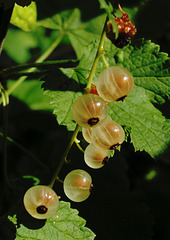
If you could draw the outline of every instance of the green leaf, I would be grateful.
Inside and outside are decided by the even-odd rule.
[[[29,108],[33,110],[50,110],[54,109],[50,105],[50,97],[47,95],[45,95],[43,90],[41,87],[42,83],[38,80],[43,77],[44,81],[49,82],[50,86],[47,87],[51,88],[49,87],[56,84],[52,82],[51,84],[50,79],[54,78],[55,80],[58,75],[59,70],[56,68],[61,67],[74,67],[78,64],[78,60],[56,60],[54,61],[46,61],[42,63],[33,63],[20,65],[12,67],[13,68],[6,69],[0,73],[1,78],[5,80],[21,76],[29,76],[28,79],[17,85],[18,81],[20,81],[20,79],[16,80],[17,81],[12,80],[8,80],[7,83],[8,91],[10,92],[11,90],[11,95],[17,98],[21,101],[28,105]],[[27,70],[34,67],[35,71],[31,72],[25,71]],[[64,80],[62,77],[62,85]],[[65,78],[65,75],[61,76]],[[39,78],[36,81],[35,78]]]
[[[23,64],[33,59],[31,58],[38,58],[40,54],[43,54],[53,43],[58,38],[58,34],[56,32],[52,32],[50,36],[46,36],[46,29],[41,27],[34,27],[32,31],[30,32],[24,32],[23,30],[17,29],[8,29],[8,31],[4,44],[4,49],[9,56],[11,58],[16,62],[20,64]],[[20,54],[17,53],[20,52]]]
[[[77,124],[73,121],[72,112],[71,114],[72,105],[76,100],[76,99],[82,95],[81,93],[77,93],[70,91],[45,91],[45,94],[50,97],[51,97],[51,105],[54,109],[53,113],[57,116],[57,120],[60,125],[66,125],[69,130],[74,130],[76,125]],[[61,110],[62,108],[62,112]]]
[[[110,66],[115,65],[119,65],[124,67],[129,70],[132,74],[135,81],[135,85],[145,88],[146,92],[153,103],[164,103],[166,99],[169,99],[170,93],[170,59],[166,53],[159,52],[160,46],[155,44],[150,41],[147,41],[143,39],[138,39],[122,49],[118,49],[112,44],[107,40],[106,41],[105,48],[106,52],[105,56],[106,60]],[[94,81],[95,82],[97,78],[99,73],[106,67],[102,62],[98,67]]]
[[[28,80],[30,81],[25,81],[20,85],[13,91],[12,95],[22,101],[28,105],[30,109],[35,110],[52,110],[52,108],[49,103],[50,102],[50,98],[48,96],[44,95],[44,92],[42,88],[41,87],[42,83],[36,80]],[[16,82],[11,80],[7,82],[8,84],[8,88],[9,88]]]
[[[45,240],[49,239],[66,240],[73,240],[77,239],[88,240],[93,240],[95,237],[95,235],[89,228],[85,227],[86,221],[82,218],[78,216],[78,211],[75,209],[70,208],[70,203],[62,201],[60,201],[59,208],[59,209],[56,214],[52,217],[48,219],[43,227],[39,229],[29,229],[24,226],[25,225],[20,224],[20,228],[16,226],[16,236],[15,240],[27,239],[28,240],[39,240],[37,239]],[[17,218],[15,214],[13,217],[9,216],[8,217],[10,221],[14,223],[14,225],[17,225]]]
[[[119,102],[109,104],[109,112],[112,119],[120,124],[125,126],[131,129],[130,136],[135,149],[135,151],[140,150],[140,151],[144,150],[150,154],[153,158],[164,152],[170,142],[170,121],[163,117],[160,111],[155,108],[149,100],[150,100],[146,94],[144,89],[139,87],[135,87],[132,93],[127,97],[123,103]]]
[[[35,24],[36,23],[37,15],[36,5],[35,2],[32,2],[28,7],[24,7],[24,8],[16,4],[15,4],[11,18],[10,23],[11,23],[16,26],[20,28],[25,31],[30,31]]]
[[[169,141],[169,130],[170,128],[169,121],[163,117],[160,111],[156,109],[152,103],[156,99],[163,103],[169,95],[170,79],[169,69],[170,67],[169,59],[166,53],[159,53],[159,47],[149,41],[139,40],[121,50],[117,49],[107,41],[105,46],[106,52],[105,57],[110,66],[118,64],[123,66],[131,72],[134,77],[136,86],[123,103],[122,102],[110,103],[109,108],[111,116],[113,119],[128,129],[130,129],[130,137],[136,151],[139,150],[144,150],[149,153],[152,157],[156,157],[167,148]],[[51,102],[60,125],[61,124],[66,125],[69,130],[74,130],[75,124],[72,119],[71,108],[72,103],[82,94],[82,89],[75,91],[71,87],[69,92],[65,91],[51,91],[45,92],[52,98]],[[82,58],[79,64],[76,68],[62,70],[63,74],[67,75],[71,82],[74,82],[83,86],[87,83],[87,79],[94,60],[97,48],[96,42],[95,42],[85,49],[85,53]],[[100,58],[94,77],[94,84],[98,76],[105,68],[102,58]]]
[[[42,20],[37,23],[37,24],[46,28],[55,29],[53,30],[59,31],[63,31],[68,37],[79,59],[82,55],[83,51],[83,47],[87,46],[91,41],[95,39],[99,39],[101,31],[102,31],[101,27],[101,25],[99,29],[99,23],[104,24],[103,19],[103,15],[101,19],[101,16],[94,20],[84,23],[81,22],[81,14],[79,9],[73,9],[75,10],[70,10],[64,11],[59,14],[54,15],[53,17]],[[96,25],[91,25],[91,23],[95,24]]]
[[[54,113],[57,117],[57,120],[60,125],[65,125],[67,126],[69,130],[74,130],[74,129],[76,125],[72,117],[72,113],[71,111],[73,102],[80,96],[82,95],[81,91],[81,87],[79,86],[78,82],[73,79],[72,78],[72,74],[74,74],[74,70],[72,69],[66,69],[60,68],[60,70],[51,71],[50,78],[49,77],[49,76],[43,78],[44,84],[41,86],[43,87],[45,91],[45,95],[49,96],[50,98],[50,103],[54,110],[53,114]],[[52,85],[52,90],[51,88]]]
[[[61,125],[66,125],[68,129],[68,130],[72,131],[74,130],[76,125],[73,119],[71,109],[72,111],[72,105],[76,100],[76,99],[82,95],[83,89],[83,88],[87,82],[87,78],[90,72],[91,67],[95,56],[97,43],[95,42],[88,47],[90,48],[85,48],[85,50],[86,54],[84,54],[77,67],[73,68],[60,68],[60,70],[59,71],[55,71],[50,77],[52,79],[57,77],[58,81],[55,84],[55,89],[51,91],[49,84],[48,85],[49,80],[45,78],[41,79],[46,83],[42,84],[45,90],[45,94],[49,96],[52,100],[50,102],[54,110],[54,114],[56,115],[58,123]]]
[[[18,63],[23,63],[28,61],[31,57],[30,49],[33,48],[37,47],[38,44],[36,39],[33,35],[33,34],[29,32],[25,32],[21,30],[19,30],[9,29],[8,31],[4,45],[4,49],[10,57],[16,61]],[[19,54],[18,55],[18,50],[21,53]]]
[[[161,103],[165,103],[165,99],[169,98],[170,92],[170,59],[166,53],[158,52],[160,51],[160,47],[150,41],[146,41],[143,39],[134,42],[134,44],[124,48],[123,53],[124,58],[122,64],[131,72],[134,77],[136,85],[144,88],[149,91],[149,93],[153,96],[153,100]],[[119,64],[119,61],[116,63]]]

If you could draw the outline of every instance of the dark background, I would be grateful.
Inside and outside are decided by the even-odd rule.
[[[169,152],[168,150],[154,161],[146,152],[134,152],[133,146],[129,142],[122,145],[121,152],[117,152],[110,163],[103,168],[98,170],[93,170],[88,168],[83,161],[83,155],[74,146],[71,150],[69,156],[71,163],[64,166],[60,174],[61,180],[71,169],[81,168],[89,172],[92,177],[95,188],[91,195],[85,202],[79,203],[75,203],[71,202],[71,207],[79,210],[81,216],[87,220],[87,226],[97,235],[96,240],[110,240],[114,239],[119,240],[170,240],[170,175]],[[18,221],[31,228],[36,228],[42,226],[44,222],[34,220],[25,213],[22,203],[22,197],[26,189],[32,185],[32,181],[28,179],[23,181],[22,175],[32,175],[40,178],[42,184],[48,184],[65,148],[70,135],[63,126],[58,126],[55,118],[50,112],[32,111],[23,103],[10,96],[8,132],[9,135],[24,146],[44,163],[48,166],[45,170],[41,167],[26,154],[11,143],[8,143],[8,174],[14,188],[10,189],[5,185],[3,179],[1,179],[0,197],[0,239],[7,240],[15,239],[15,231],[13,225],[6,220],[6,215],[18,212]],[[141,8],[140,12],[136,17],[136,24],[138,31],[136,38],[142,37],[149,39],[160,45],[161,50],[170,54],[170,2],[167,0],[151,0]],[[104,12],[99,9],[98,1],[90,0],[83,1],[75,0],[70,1],[43,0],[37,1],[38,11],[38,18],[50,17],[57,12],[76,7],[81,9],[83,22]],[[61,48],[57,48],[48,60],[60,59],[63,58],[63,54],[69,57],[75,57],[72,49],[67,46]],[[14,63],[4,52],[0,60],[0,66],[9,66]],[[62,200],[69,201],[63,193],[62,184],[57,182],[54,187],[58,195],[61,195]],[[160,106],[158,106],[165,116],[169,118],[169,102]],[[153,180],[149,181],[144,178],[148,172],[154,169],[158,173]],[[137,5],[139,1],[134,1],[120,1],[123,8]],[[2,160],[2,139],[0,139],[0,156]],[[4,115],[1,108],[0,110],[0,116]],[[85,148],[86,144],[84,141],[81,145]],[[2,130],[2,117],[0,121]],[[114,7],[118,3],[114,1]]]

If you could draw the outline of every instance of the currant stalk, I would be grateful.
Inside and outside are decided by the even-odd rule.
[[[76,139],[77,135],[79,131],[80,126],[77,124],[75,129],[69,142],[60,161],[58,165],[50,183],[49,186],[50,187],[52,188],[55,182],[58,177],[58,175],[64,163],[67,162],[67,157],[70,150],[72,146]]]
[[[103,49],[104,42],[106,35],[106,31],[107,19],[106,19],[103,30],[101,36],[99,44],[97,51],[92,67],[88,78],[86,87],[84,90],[84,94],[90,93],[89,92],[91,88],[92,82],[97,66],[98,61],[100,57],[104,50]],[[77,124],[75,129],[70,140],[70,141],[67,146],[63,155],[55,172],[49,185],[49,187],[53,188],[53,186],[58,177],[60,171],[64,163],[67,162],[67,157],[70,150],[74,142],[76,142],[77,135],[79,131],[80,127],[78,124]]]
[[[3,172],[5,181],[10,187],[10,185],[7,173],[7,134],[8,118],[8,112],[9,98],[8,94],[4,87],[3,87],[1,83],[0,85],[0,89],[2,98],[3,106],[3,133],[4,131],[3,136]]]
[[[34,155],[24,147],[13,139],[7,136],[6,139],[10,142],[12,143],[19,148],[24,152],[31,158],[39,164],[42,168],[47,169],[48,167],[43,163]],[[4,134],[1,132],[0,131],[0,135],[3,139],[4,138]]]
[[[87,84],[85,90],[84,88],[84,93],[89,93],[89,92],[91,88],[92,81],[97,67],[97,64],[101,55],[103,55],[104,49],[103,50],[104,41],[106,36],[106,32],[107,20],[109,19],[106,19],[102,33],[99,44],[95,59],[94,60],[93,65],[91,69],[90,75],[89,75]]]
[[[84,151],[80,145],[79,142],[80,144],[80,139],[79,141],[76,137],[75,142],[75,143],[81,152],[84,153]]]

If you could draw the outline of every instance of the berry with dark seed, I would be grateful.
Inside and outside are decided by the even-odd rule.
[[[106,162],[108,162],[108,159],[110,151],[109,150],[105,150],[96,148],[93,144],[89,144],[86,148],[84,154],[84,159],[86,164],[90,167],[94,169],[97,169],[103,167]]]
[[[24,196],[24,198],[23,200],[25,208],[30,215],[35,218],[40,219],[46,219],[54,215],[56,212],[59,206],[59,202],[58,197],[52,188],[42,185],[36,185],[38,186],[34,186],[28,189]]]
[[[123,129],[119,124],[115,122],[108,116],[102,123],[101,125],[93,129],[92,134],[92,142],[95,147],[101,149],[105,150],[109,150],[109,151],[114,149],[115,150],[118,146],[122,144],[125,139],[125,133]]]
[[[83,127],[95,127],[99,125],[107,116],[108,114],[108,110],[105,102],[100,96],[93,94],[85,94],[78,98],[74,103],[72,109],[72,113],[73,117],[77,124],[78,124]]]

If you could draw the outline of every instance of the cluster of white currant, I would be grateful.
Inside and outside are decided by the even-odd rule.
[[[82,133],[84,138],[89,144],[85,150],[84,157],[86,164],[90,167],[96,169],[102,167],[109,157],[111,150],[115,149],[121,144],[122,144],[125,138],[125,134],[123,128],[117,123],[112,120],[108,115],[108,110],[106,102],[113,102],[124,99],[132,90],[134,83],[133,77],[128,70],[118,66],[113,66],[106,69],[100,74],[96,84],[97,94],[88,93],[78,98],[73,105],[72,110],[73,117],[76,123],[82,127]],[[59,205],[59,201],[57,195],[50,187],[40,185],[32,187],[25,193],[24,202],[25,207],[29,214],[35,218],[44,219],[51,217],[57,210]],[[86,200],[89,196],[93,186],[91,176],[85,171],[80,169],[76,169],[67,174],[63,183],[64,192],[69,199],[76,202],[80,202]]]
[[[123,100],[131,91],[134,85],[134,81],[132,76],[129,71],[122,67],[118,66],[113,66],[104,70],[99,76],[96,86],[96,94],[89,93],[81,96],[77,99],[73,105],[72,110],[72,114],[75,121],[78,125],[82,126],[82,133],[84,138],[89,144],[85,150],[84,157],[86,164],[90,167],[95,169],[100,168],[105,164],[110,156],[111,151],[115,149],[122,144],[125,138],[125,133],[122,127],[111,119],[108,114],[108,109],[107,104],[110,102],[114,102],[119,100]],[[67,197],[73,201],[80,202],[88,198],[89,195],[92,188],[92,182],[91,178],[88,173],[82,170],[74,170],[65,177],[64,184],[64,190]]]
[[[96,91],[97,95],[89,93],[84,95],[77,99],[73,106],[72,110],[74,119],[82,128],[82,133],[84,138],[89,144],[85,150],[84,158],[86,163],[89,167],[97,169],[102,167],[107,160],[110,155],[110,151],[115,149],[122,144],[125,138],[125,134],[123,128],[117,123],[112,120],[108,114],[107,104],[110,102],[114,102],[119,100],[123,100],[131,91],[133,87],[134,83],[133,77],[128,70],[122,67],[118,66],[113,66],[104,70],[99,76],[96,85]]]
[[[82,133],[84,138],[89,144],[85,150],[84,157],[86,164],[90,167],[95,169],[100,168],[104,165],[107,161],[110,155],[110,151],[115,149],[121,144],[122,144],[125,138],[125,134],[123,128],[117,123],[112,120],[108,115],[108,108],[106,102],[113,102],[125,98],[129,94],[133,87],[134,82],[132,76],[129,71],[121,67],[116,66],[112,66],[104,70],[100,75],[97,81],[96,87],[98,95],[90,93],[83,95],[77,99],[73,105],[72,110],[72,114],[75,121],[78,125],[82,126]],[[92,189],[92,180],[89,174],[83,170],[78,169],[69,173],[64,180],[64,191],[67,197],[71,200],[77,202],[81,202],[88,198]]]
[[[25,208],[30,215],[35,218],[40,219],[46,219],[52,216],[57,212],[59,205],[59,198],[55,192],[51,187],[43,185],[38,185],[32,187],[28,189],[24,196],[23,200]],[[64,191],[67,197],[71,200],[77,202],[81,202],[87,199],[90,194],[92,187],[93,187],[92,182],[91,176],[85,171],[80,169],[78,169],[71,171],[65,178],[63,184]]]

